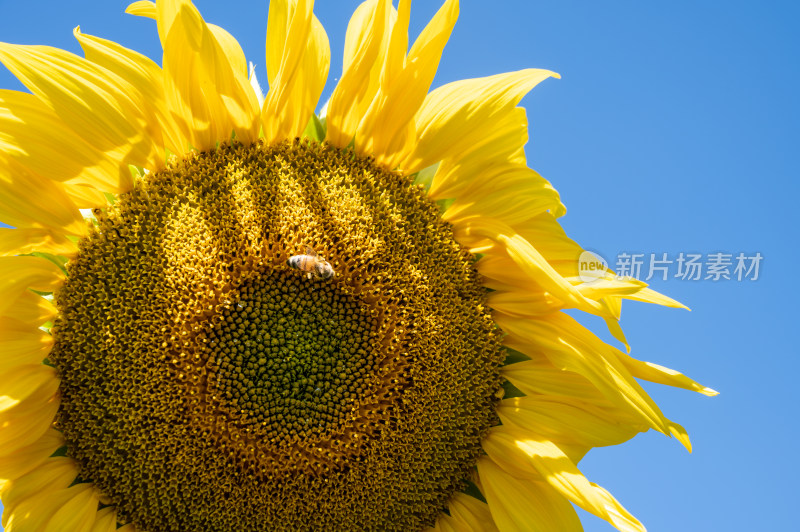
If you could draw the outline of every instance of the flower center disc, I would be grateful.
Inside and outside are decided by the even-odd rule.
[[[276,146],[226,144],[145,177],[105,213],[68,267],[69,279],[55,296],[60,315],[53,330],[56,342],[51,358],[62,378],[57,427],[64,433],[69,454],[80,464],[82,480],[94,482],[117,508],[121,517],[144,530],[420,530],[431,525],[453,493],[463,488],[481,451],[480,442],[487,429],[496,423],[494,404],[503,352],[470,254],[461,249],[423,189],[406,176],[379,169],[372,162],[324,145],[297,141]],[[288,258],[305,252],[310,245],[337,273],[327,280],[289,267]]]

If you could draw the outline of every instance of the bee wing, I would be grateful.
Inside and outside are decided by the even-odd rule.
[[[306,254],[310,256],[315,257],[317,256],[317,254],[313,248],[305,244]]]

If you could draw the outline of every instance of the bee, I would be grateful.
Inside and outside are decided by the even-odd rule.
[[[306,253],[291,256],[286,262],[290,267],[307,273],[307,277],[311,279],[313,275],[315,278],[328,279],[334,276],[335,272],[331,265],[321,257],[309,246],[305,246]]]

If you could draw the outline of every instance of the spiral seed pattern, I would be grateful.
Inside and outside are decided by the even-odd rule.
[[[480,439],[497,420],[494,410],[504,355],[497,330],[484,303],[485,294],[470,254],[459,247],[435,206],[410,177],[378,168],[372,161],[322,144],[297,141],[274,146],[230,144],[177,161],[161,172],[145,175],[101,215],[68,268],[69,278],[55,297],[60,314],[53,329],[56,343],[50,358],[61,376],[61,405],[56,421],[67,442],[67,453],[80,464],[82,480],[94,482],[118,509],[120,517],[146,531],[255,530],[409,531],[429,527],[454,492],[463,489],[481,450]],[[288,257],[302,252],[309,244],[337,270],[333,279],[311,279],[285,265]]]

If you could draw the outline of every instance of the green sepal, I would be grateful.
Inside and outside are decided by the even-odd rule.
[[[60,447],[49,456],[51,457],[63,457],[67,456],[68,449],[66,445]]]
[[[311,117],[302,135],[304,137],[309,138],[318,142],[321,142],[325,139],[327,130],[326,118],[319,119],[316,114],[312,113]]]
[[[438,162],[425,168],[416,173],[414,179],[414,184],[418,184],[423,185],[426,190],[429,190],[434,176],[439,166]]]
[[[444,213],[454,202],[456,198],[450,198],[452,199],[448,199],[438,200],[435,202],[439,208],[440,212]]]
[[[128,164],[128,168],[131,175],[134,181],[135,182],[141,179],[144,175],[144,168],[132,164]],[[104,193],[106,199],[110,201],[110,204],[113,204],[113,201],[109,200],[109,196],[113,196],[116,202],[116,196],[112,194],[108,193]]]
[[[485,498],[479,489],[476,484],[468,480],[467,481],[467,487],[461,490],[466,494],[471,496],[485,503],[487,502]]]
[[[526,394],[513,385],[510,381],[507,380],[503,382],[502,387],[504,393],[502,397],[504,399],[519,397],[525,397]]]
[[[503,365],[507,365],[528,360],[530,360],[529,357],[518,351],[507,347],[506,348],[507,355]]]

